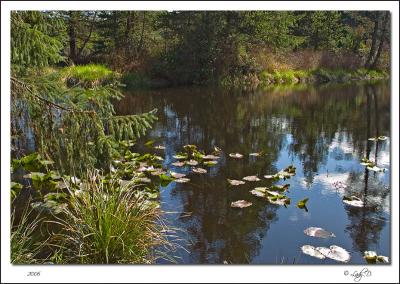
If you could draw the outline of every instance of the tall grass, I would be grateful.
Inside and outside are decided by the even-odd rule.
[[[114,72],[102,65],[96,64],[89,64],[87,65],[81,65],[71,66],[64,68],[62,72],[63,78],[65,80],[70,84],[80,84],[86,87],[91,87],[96,86],[105,82],[113,78]]]
[[[139,264],[152,263],[159,257],[164,255],[155,248],[163,248],[160,250],[175,251],[175,246],[168,238],[168,232],[172,233],[163,223],[160,217],[160,210],[147,201],[136,192],[134,188],[127,186],[120,187],[117,179],[113,180],[110,186],[101,181],[99,174],[91,173],[83,189],[77,191],[71,190],[71,199],[69,207],[65,211],[65,216],[55,221],[62,226],[62,233],[55,234],[52,239],[52,243],[59,248],[58,254],[62,263],[99,264],[130,263]]]
[[[29,202],[21,214],[20,220],[16,223],[15,216],[16,216],[15,211],[12,211],[11,218],[11,233],[10,237],[11,245],[10,247],[11,251],[11,263],[16,264],[32,264],[39,263],[42,262],[36,258],[39,253],[44,246],[46,242],[39,242],[35,241],[35,235],[42,220],[38,215],[32,220],[30,220],[30,216],[32,211],[29,207]]]

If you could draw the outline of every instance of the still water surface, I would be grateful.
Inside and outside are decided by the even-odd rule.
[[[300,249],[302,245],[324,246],[339,245],[351,253],[351,264],[364,264],[363,251],[373,250],[390,258],[390,83],[384,82],[376,85],[327,85],[318,87],[284,88],[247,92],[197,87],[128,92],[123,100],[116,103],[117,114],[130,114],[148,111],[155,107],[158,109],[158,121],[150,132],[141,142],[153,139],[166,147],[164,165],[174,171],[189,174],[190,182],[183,184],[172,182],[166,187],[161,187],[161,205],[168,223],[180,229],[179,236],[186,241],[179,242],[183,247],[176,252],[180,258],[177,262],[188,264],[209,264],[226,262],[236,264],[250,263],[255,264],[335,264],[333,260],[321,260],[302,254]],[[194,144],[210,153],[215,145],[224,150],[217,166],[208,169],[208,173],[204,175],[190,173],[190,167],[178,168],[171,165],[174,153],[180,152],[184,144]],[[297,168],[295,177],[277,184],[289,183],[291,203],[287,208],[269,203],[249,193],[255,187],[272,185],[262,176],[274,173],[292,164]],[[322,239],[306,236],[302,231],[310,226],[321,227],[336,234],[335,238]],[[377,161],[377,165],[387,169],[383,174],[366,170],[359,162],[364,157]],[[227,179],[239,179],[249,175],[258,175],[262,180],[234,187],[228,185]],[[356,195],[366,203],[363,208],[351,207],[341,202],[344,195]],[[231,202],[241,199],[253,202],[252,206],[241,209],[230,207]],[[296,207],[298,200],[308,197],[308,212]],[[367,139],[381,135],[389,136],[388,140],[377,143]],[[244,155],[243,159],[232,159],[227,154],[237,152]],[[251,157],[248,153],[266,151],[263,157]]]

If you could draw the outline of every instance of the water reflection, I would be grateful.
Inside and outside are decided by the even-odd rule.
[[[186,88],[131,92],[121,101],[116,103],[117,114],[128,114],[147,111],[157,106],[159,120],[148,136],[158,138],[166,147],[165,165],[170,165],[173,161],[172,156],[186,144],[194,144],[208,152],[216,145],[222,148],[225,154],[236,152],[245,154],[244,160],[225,158],[205,176],[190,175],[191,183],[182,185],[173,184],[162,190],[161,198],[163,210],[179,212],[168,217],[174,225],[184,229],[183,237],[189,240],[189,244],[185,245],[189,252],[181,252],[182,263],[221,263],[225,261],[232,263],[276,263],[276,258],[298,256],[299,241],[311,241],[303,237],[302,229],[317,222],[331,223],[341,211],[344,219],[336,222],[337,244],[352,242],[352,247],[345,247],[353,253],[353,263],[363,263],[361,256],[364,250],[380,247],[379,252],[389,254],[388,222],[389,218],[388,201],[390,197],[389,170],[384,173],[370,173],[358,164],[362,157],[375,158],[381,166],[388,168],[389,141],[377,143],[367,141],[369,137],[382,135],[389,136],[390,116],[390,96],[387,83],[377,85],[367,85],[329,86],[271,90],[246,93],[237,91],[205,88]],[[271,174],[292,163],[298,167],[297,176],[289,181],[291,188],[290,197],[295,200],[306,195],[310,197],[310,213],[299,214],[296,207],[282,208],[269,204],[250,195],[248,191],[257,186],[269,186],[268,181],[264,180],[257,183],[249,183],[237,188],[228,187],[226,178],[239,179],[247,175],[258,175]],[[364,208],[346,208],[341,201],[343,194],[357,194],[366,200]],[[241,198],[253,202],[253,206],[242,210],[229,207],[231,202]],[[264,150],[266,154],[264,158],[251,158],[248,153]],[[331,184],[339,180],[346,185],[340,193]],[[303,263],[321,263],[304,256]],[[287,228],[277,233],[270,228]],[[270,246],[279,247],[279,256]],[[285,244],[282,240],[287,236],[291,237]],[[175,171],[189,171],[175,167]],[[182,212],[191,214],[182,218]],[[319,209],[323,204],[324,210]]]

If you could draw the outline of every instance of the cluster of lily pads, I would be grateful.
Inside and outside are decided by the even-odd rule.
[[[329,247],[316,247],[309,245],[302,245],[301,249],[303,253],[316,258],[320,259],[324,259],[328,258],[337,261],[346,263],[350,261],[351,257],[350,253],[345,249],[341,247],[336,245],[332,245],[328,248]],[[334,233],[325,230],[325,229],[317,227],[310,227],[304,230],[304,232],[307,235],[311,237],[322,238],[331,238],[336,237]],[[377,253],[373,251],[365,251],[364,256],[365,260],[369,263],[389,263],[389,258],[385,256],[377,255]]]
[[[285,194],[288,190],[290,186],[288,183],[283,185],[272,185],[269,187],[255,187],[250,193],[258,197],[265,199],[270,203],[287,207],[291,202],[290,198]],[[296,174],[296,168],[291,165],[286,168],[273,175],[265,175],[264,178],[273,181],[277,181],[281,179],[285,180],[290,178]],[[242,180],[237,180],[229,179],[227,180],[230,185],[235,186],[245,184],[245,181],[254,182],[262,180],[256,176],[247,176],[242,178]],[[251,206],[253,204],[251,202],[244,200],[239,200],[231,203],[231,207],[243,208]],[[305,198],[297,203],[297,206],[302,209],[308,210],[306,204],[309,198]]]

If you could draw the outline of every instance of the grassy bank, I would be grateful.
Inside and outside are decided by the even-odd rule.
[[[271,85],[283,85],[306,84],[338,83],[343,83],[353,81],[369,81],[380,80],[389,78],[389,72],[382,70],[372,70],[361,68],[354,70],[318,68],[320,69],[303,70],[262,71],[258,73],[253,73],[222,77],[214,82],[209,82],[206,84],[215,84],[224,86],[251,87],[255,87]],[[176,85],[173,81],[152,79],[149,75],[137,73],[127,73],[122,76],[122,81],[128,89],[149,89],[167,87]]]
[[[298,70],[278,71],[272,72],[264,71],[259,74],[258,78],[261,84],[265,85],[272,84],[285,84],[308,83],[316,83],[339,82],[355,81],[374,80],[386,79],[390,76],[386,71],[376,70],[370,70],[361,68],[354,71],[350,70],[338,69],[331,70],[327,69],[303,70]]]

